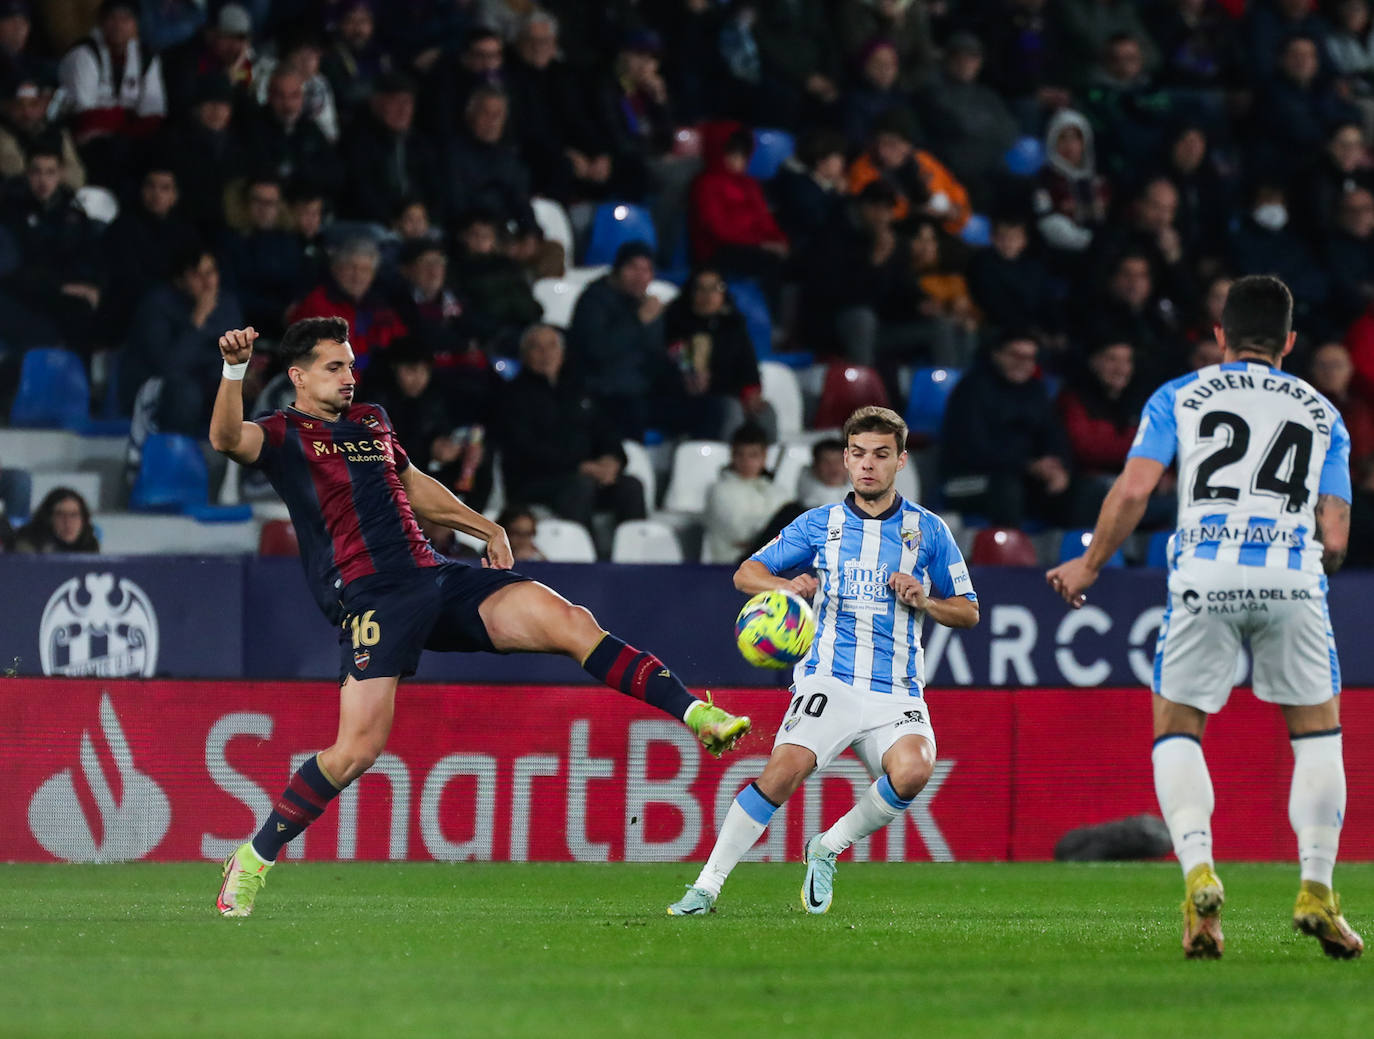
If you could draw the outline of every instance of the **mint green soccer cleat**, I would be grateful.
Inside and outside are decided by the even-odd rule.
[[[714,912],[714,904],[717,899],[704,889],[688,885],[686,894],[677,902],[667,907],[667,914],[671,916],[689,916],[704,915]]]
[[[250,843],[245,843],[224,863],[223,870],[224,879],[217,901],[217,907],[222,916],[245,917],[251,914],[256,896],[265,884],[266,874],[274,863],[264,863],[253,850]]]
[[[801,902],[807,912],[818,915],[828,912],[832,903],[834,878],[837,867],[837,855],[820,844],[821,835],[817,834],[807,843],[804,856],[807,868],[801,891]]]
[[[747,716],[734,716],[713,704],[708,690],[707,699],[688,712],[685,722],[706,750],[714,756],[719,757],[726,751],[733,749],[750,730],[751,722]]]

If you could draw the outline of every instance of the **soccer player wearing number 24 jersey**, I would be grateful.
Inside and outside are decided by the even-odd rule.
[[[674,916],[696,916],[711,912],[730,871],[761,835],[778,807],[817,769],[823,769],[850,746],[877,780],[832,827],[805,844],[806,872],[801,891],[802,907],[816,915],[830,909],[837,856],[854,843],[901,816],[929,780],[936,758],[935,737],[923,691],[925,679],[920,631],[924,616],[949,627],[970,628],[978,623],[979,609],[966,566],[946,524],[939,517],[895,493],[894,477],[905,462],[906,425],[894,411],[868,406],[852,414],[844,426],[845,462],[854,490],[843,503],[808,510],[738,568],[734,586],[749,596],[777,588],[816,599],[817,633],[810,654],[795,666],[792,700],[763,773],[733,801],[712,852],[697,880],[667,912]],[[813,565],[818,574],[785,579],[779,573]]]
[[[1094,536],[1085,554],[1048,572],[1049,583],[1076,609],[1103,566],[1138,523],[1151,492],[1167,466],[1178,460],[1179,524],[1169,543],[1168,607],[1161,623],[1153,677],[1154,746],[1152,756],[1157,796],[1185,877],[1183,948],[1188,958],[1219,958],[1225,948],[1219,917],[1225,894],[1213,862],[1211,818],[1215,798],[1201,743],[1207,716],[1221,710],[1230,695],[1241,641],[1248,638],[1254,659],[1253,689],[1258,698],[1281,707],[1295,757],[1288,813],[1297,838],[1301,877],[1292,926],[1314,937],[1332,958],[1358,958],[1364,943],[1344,919],[1331,885],[1346,801],[1339,708],[1340,672],[1327,606],[1327,578],[1343,561],[1349,534],[1349,438],[1337,409],[1304,381],[1280,370],[1293,345],[1291,294],[1278,278],[1252,275],[1232,284],[1216,334],[1224,361],[1165,384],[1150,398],[1125,468],[1102,506]]]
[[[294,323],[285,333],[279,351],[297,393],[295,405],[256,422],[243,421],[242,381],[257,334],[252,328],[225,332],[219,343],[225,366],[211,421],[211,446],[241,464],[261,468],[288,506],[311,588],[324,613],[340,628],[340,707],[337,739],[299,768],[256,835],[227,860],[217,908],[225,916],[247,916],[280,849],[323,813],[334,796],[372,766],[390,734],[398,680],[414,673],[422,650],[556,653],[571,657],[600,682],[682,719],[707,749],[718,756],[747,732],[750,722],[697,699],[663,663],[601,629],[590,612],[510,570],[513,559],[504,529],[466,506],[439,483],[412,467],[383,409],[354,401],[353,357],[345,320],[319,317]],[[483,539],[488,549],[480,569],[437,556],[416,522],[417,515]]]

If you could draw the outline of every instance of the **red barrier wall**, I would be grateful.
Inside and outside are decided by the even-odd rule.
[[[396,725],[385,756],[286,854],[304,859],[704,860],[732,796],[760,771],[788,699],[782,690],[715,690],[716,702],[754,717],[755,732],[740,751],[718,762],[699,752],[685,728],[640,703],[583,687],[465,687],[408,684],[400,692]],[[300,760],[333,739],[336,689],[312,683],[0,680],[0,724],[6,756],[0,775],[0,861],[190,860],[222,857],[250,835]],[[1050,690],[934,691],[929,699],[939,744],[937,773],[898,831],[881,832],[854,850],[861,860],[1046,859],[1066,829],[1156,808],[1150,769],[1149,695],[1142,690]],[[1286,814],[1291,755],[1278,713],[1241,691],[1208,732],[1207,751],[1218,799],[1214,830],[1223,859],[1289,859],[1294,854]],[[847,756],[783,807],[752,857],[797,859],[805,837],[841,815],[869,781],[857,761]],[[1374,797],[1374,764],[1363,751],[1374,728],[1374,703],[1357,691],[1342,697],[1351,806],[1341,848],[1343,859],[1374,859],[1374,830],[1364,820]]]

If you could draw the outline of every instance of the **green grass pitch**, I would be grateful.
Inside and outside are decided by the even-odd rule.
[[[663,911],[696,873],[690,865],[286,864],[274,871],[253,918],[220,920],[212,907],[219,880],[215,865],[0,866],[0,1037],[349,1036],[726,1037],[740,1036],[1239,1037],[1374,1036],[1374,963],[1329,961],[1287,922],[1297,882],[1293,865],[1223,865],[1227,954],[1222,962],[1186,962],[1179,952],[1180,873],[1174,864],[1100,865],[840,864],[834,909],[824,917],[809,917],[799,906],[800,865],[754,864],[738,868],[714,916],[672,920]],[[1341,865],[1336,876],[1353,926],[1374,932],[1374,865]]]

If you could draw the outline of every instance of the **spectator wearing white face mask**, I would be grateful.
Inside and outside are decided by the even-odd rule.
[[[1293,293],[1295,304],[1295,323],[1310,334],[1323,336],[1329,333],[1330,316],[1324,312],[1330,292],[1329,277],[1317,262],[1309,246],[1290,226],[1290,215],[1285,189],[1277,184],[1261,182],[1253,191],[1248,212],[1231,237],[1229,266],[1238,275],[1272,273],[1287,283]]]

